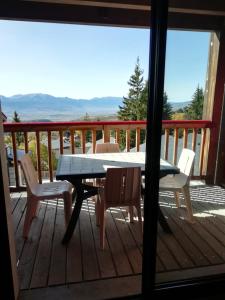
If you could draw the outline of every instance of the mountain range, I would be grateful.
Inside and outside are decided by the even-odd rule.
[[[116,115],[120,105],[122,105],[123,97],[105,97],[88,99],[74,99],[66,97],[55,97],[51,95],[37,93],[35,94],[15,95],[10,97],[0,96],[2,108],[2,110],[7,117],[9,122],[12,118],[15,110],[22,121],[36,121],[34,120],[43,121],[65,121],[76,120],[82,118],[87,114],[92,117],[96,117],[112,115]],[[186,102],[170,102],[174,110],[182,108],[190,103]]]

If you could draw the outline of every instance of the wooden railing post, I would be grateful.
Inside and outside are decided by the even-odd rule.
[[[82,153],[84,154],[86,151],[86,132],[87,131],[83,130],[81,132],[81,141]]]
[[[50,180],[52,183],[53,179],[53,175],[52,160],[52,153],[51,138],[51,131],[48,131],[48,158],[49,174]]]
[[[60,148],[60,152],[61,156],[63,153],[63,143],[64,145],[63,136],[63,130],[60,130],[59,133]]]
[[[18,188],[20,184],[19,179],[19,172],[18,167],[17,154],[16,139],[16,135],[13,131],[12,135],[12,139],[13,155],[13,159],[14,165],[15,175],[16,187]]]
[[[136,131],[136,151],[139,152],[140,148],[140,128],[137,128]]]
[[[95,153],[96,143],[96,130],[92,130],[92,149],[93,153]]]
[[[165,135],[164,150],[164,159],[167,160],[168,160],[168,153],[169,139],[169,129],[166,128],[165,131]]]
[[[40,135],[38,130],[36,133],[36,152],[37,164],[37,168],[39,183],[42,183],[41,162],[40,146]]]
[[[103,142],[106,143],[110,142],[110,131],[107,125],[104,125],[103,128]]]
[[[177,154],[178,150],[177,152],[178,148],[178,128],[175,128],[174,131],[174,148],[173,152],[174,150],[173,155],[173,164],[176,165],[177,163]]]
[[[6,133],[9,132],[12,136],[12,140],[14,156],[13,160],[15,161],[14,168],[16,176],[16,188],[22,190],[24,187],[20,186],[17,158],[16,133],[19,132],[24,132],[24,149],[26,153],[29,151],[28,142],[28,134],[34,132],[36,133],[36,145],[37,165],[38,177],[41,182],[42,179],[41,166],[43,162],[43,157],[41,157],[40,141],[40,132],[47,132],[48,160],[47,162],[49,167],[49,179],[54,180],[52,157],[52,142],[53,134],[50,132],[59,132],[59,149],[60,155],[64,153],[63,131],[70,131],[71,153],[76,153],[75,148],[75,132],[79,132],[81,135],[81,143],[82,141],[81,150],[85,151],[85,132],[88,130],[92,131],[92,147],[93,153],[95,152],[96,138],[96,131],[104,130],[104,141],[110,141],[110,130],[114,130],[116,134],[115,135],[116,142],[120,143],[120,131],[126,132],[126,151],[130,151],[130,139],[131,131],[136,130],[136,151],[140,151],[140,131],[145,129],[146,123],[145,121],[114,121],[110,122],[55,122],[25,123],[4,123],[3,125]],[[173,155],[172,159],[176,164],[177,160],[178,145],[179,135],[178,137],[179,130],[183,130],[184,134],[183,139],[183,147],[188,146],[187,142],[188,138],[188,130],[192,127],[194,132],[193,137],[195,141],[193,141],[193,148],[198,150],[200,155],[199,167],[200,171],[200,176],[204,175],[203,166],[205,151],[206,132],[211,130],[212,121],[198,120],[193,121],[187,120],[167,120],[163,122],[163,127],[165,130],[164,157],[167,161],[171,157],[169,153]],[[202,135],[201,150],[198,149],[196,145],[196,135],[200,128],[202,131]],[[174,152],[170,153],[173,149],[169,142],[169,133],[172,128],[174,131]],[[11,188],[12,191],[15,188]]]
[[[127,129],[126,132],[126,151],[129,152],[130,152],[130,129]]]
[[[74,131],[72,128],[70,131],[70,137],[71,149],[71,153],[74,154],[75,152],[75,138]]]

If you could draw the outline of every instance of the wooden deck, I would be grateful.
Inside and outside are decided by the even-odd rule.
[[[79,222],[68,248],[60,244],[64,233],[64,223],[63,206],[61,201],[54,201],[42,202],[39,208],[38,215],[33,222],[28,240],[24,241],[22,237],[22,230],[26,205],[26,193],[12,193],[12,210],[14,223],[19,273],[21,289],[45,288],[58,285],[68,285],[76,283],[88,283],[101,280],[124,278],[140,278],[137,289],[140,289],[140,279],[142,259],[142,239],[137,222],[129,224],[125,210],[119,209],[111,209],[107,214],[106,248],[103,252],[99,246],[99,230],[95,222],[94,204],[91,200],[84,202]],[[184,207],[176,208],[172,193],[165,193],[160,195],[160,202],[163,212],[166,216],[174,234],[165,234],[159,225],[158,232],[157,269],[157,282],[163,282],[176,279],[180,279],[222,272],[225,267],[225,190],[217,186],[199,186],[191,189],[192,201],[196,223],[190,224],[184,219],[186,211]]]

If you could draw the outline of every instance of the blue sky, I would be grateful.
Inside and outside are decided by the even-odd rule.
[[[147,79],[148,73],[148,63],[149,31],[142,29],[133,29],[56,24],[6,21],[0,21],[0,95],[11,96],[16,94],[39,93],[47,93],[55,96],[70,97],[80,99],[89,99],[93,97],[114,96],[126,96],[129,88],[127,82],[134,69],[136,60],[139,55],[141,67],[144,71],[144,78]],[[190,100],[198,84],[204,88],[206,75],[209,41],[209,33],[199,33],[183,31],[168,31],[165,88],[170,101],[186,101]]]

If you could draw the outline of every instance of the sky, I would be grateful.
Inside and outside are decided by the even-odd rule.
[[[18,94],[39,93],[44,93],[59,97],[69,97],[79,99],[89,99],[95,97],[115,96],[122,97],[127,95],[129,87],[127,83],[134,70],[137,57],[139,57],[141,67],[144,71],[144,79],[148,79],[149,45],[150,32],[146,29],[113,28],[109,27],[29,22],[5,21],[0,21],[0,95],[9,96]],[[167,92],[169,101],[190,101],[198,84],[204,89],[206,76],[210,33],[205,32],[169,31],[167,37],[166,67],[165,78],[165,91]]]

